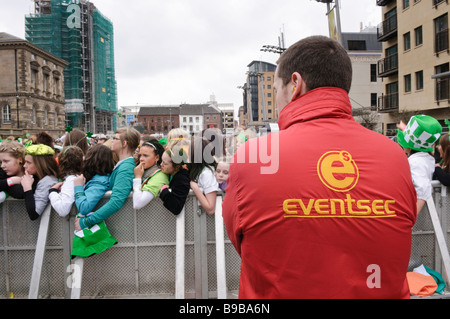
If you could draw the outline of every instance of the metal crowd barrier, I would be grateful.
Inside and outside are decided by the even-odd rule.
[[[107,220],[107,226],[119,243],[103,253],[88,258],[69,260],[74,230],[75,207],[67,218],[59,217],[49,205],[38,221],[29,220],[23,200],[8,199],[1,205],[0,228],[0,298],[178,298],[182,299],[237,298],[240,272],[240,258],[227,237],[222,218],[222,195],[217,196],[216,214],[210,217],[202,211],[195,196],[190,192],[184,210],[178,217],[166,210],[158,198],[140,210],[133,209],[131,194],[122,209]],[[441,273],[448,287],[450,270],[449,243],[450,203],[447,188],[433,181],[434,194],[418,217],[412,236],[412,248],[409,270],[423,264]],[[109,191],[98,204],[102,205],[111,198]]]

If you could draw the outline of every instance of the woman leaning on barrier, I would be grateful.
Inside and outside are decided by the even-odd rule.
[[[78,231],[85,228],[89,228],[103,221],[118,211],[123,205],[132,190],[134,174],[135,162],[133,155],[140,142],[140,134],[136,129],[125,127],[127,128],[120,128],[116,131],[111,148],[112,152],[118,156],[119,161],[115,166],[110,178],[110,190],[112,191],[110,200],[97,210],[84,217],[75,219],[75,229]]]
[[[27,212],[31,220],[37,219],[43,212],[49,201],[49,197],[48,196],[50,187],[57,183],[59,175],[57,163],[54,156],[55,152],[54,149],[44,144],[30,145],[25,150],[25,162],[24,166],[25,170],[25,174],[22,179],[21,183],[25,194],[25,204]],[[37,184],[35,184],[35,180],[37,180]]]

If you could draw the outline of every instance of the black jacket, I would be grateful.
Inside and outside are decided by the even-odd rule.
[[[165,207],[175,215],[180,214],[185,204],[188,195],[190,190],[190,180],[188,171],[185,169],[180,169],[172,178],[169,184],[169,188],[164,189],[160,194],[160,198],[161,198]]]

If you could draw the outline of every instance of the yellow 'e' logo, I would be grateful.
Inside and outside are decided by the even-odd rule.
[[[323,184],[334,191],[343,192],[349,191],[356,186],[359,178],[359,171],[357,166],[350,153],[346,151],[331,151],[324,154],[319,160],[317,166],[317,170],[319,177]]]

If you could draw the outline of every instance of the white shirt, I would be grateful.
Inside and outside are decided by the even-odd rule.
[[[198,185],[199,187],[205,195],[212,192],[217,191],[219,191],[219,186],[213,171],[213,168],[207,167],[205,167],[200,174],[198,178]]]
[[[49,199],[51,204],[53,208],[61,217],[65,217],[69,214],[71,209],[74,202],[74,183],[75,175],[67,175],[59,193],[53,192],[49,194]]]
[[[432,189],[431,182],[432,178],[435,168],[435,160],[433,156],[426,152],[418,152],[409,156],[408,159],[410,165],[412,178],[413,183],[416,190],[417,196],[418,199],[427,200],[432,196]]]

